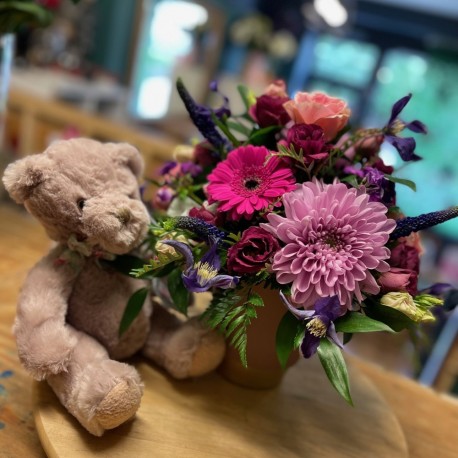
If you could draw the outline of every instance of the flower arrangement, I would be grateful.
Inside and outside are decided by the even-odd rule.
[[[384,164],[379,154],[382,141],[390,142],[405,162],[420,160],[414,138],[400,135],[407,131],[426,134],[426,126],[419,121],[403,122],[399,116],[412,96],[407,95],[395,103],[386,125],[380,128],[353,130],[348,128],[351,112],[345,101],[320,93],[300,92],[290,99],[282,81],[275,81],[257,98],[245,87],[238,87],[246,109],[241,115],[231,115],[228,101],[213,83],[212,90],[223,96],[224,103],[217,110],[197,104],[179,79],[177,89],[192,120],[204,139],[193,146],[177,148],[174,161],[162,166],[159,181],[150,180],[159,187],[154,198],[154,220],[147,240],[148,256],[132,273],[138,277],[166,277],[170,296],[179,311],[186,314],[190,293],[213,291],[213,299],[202,317],[210,326],[220,329],[238,350],[242,363],[246,366],[247,329],[264,301],[253,289],[256,285],[276,291],[285,306],[285,314],[279,325],[276,337],[278,359],[284,367],[291,352],[297,347],[305,359],[317,353],[331,383],[346,400],[351,403],[347,371],[341,352],[343,344],[337,333],[343,333],[343,342],[347,343],[355,332],[398,331],[435,319],[431,308],[444,304],[439,295],[447,286],[442,284],[418,291],[420,245],[417,232],[458,216],[458,207],[414,217],[405,217],[396,205],[396,186],[405,185],[415,189],[413,182],[393,176],[393,168]],[[133,299],[126,309],[123,326],[134,318],[136,305]]]

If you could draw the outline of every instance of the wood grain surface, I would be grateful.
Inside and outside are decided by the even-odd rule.
[[[166,458],[184,457],[189,458],[309,457],[324,458],[331,457],[360,458],[362,449],[368,457],[406,458],[408,454],[403,432],[394,414],[372,383],[356,369],[351,371],[354,408],[346,404],[329,385],[317,359],[301,362],[289,370],[279,389],[255,390],[239,387],[226,381],[217,373],[192,381],[174,381],[145,362],[138,362],[137,366],[145,384],[145,393],[136,418],[129,423],[98,438],[84,432],[59,404],[52,392],[45,383],[36,384],[34,390],[36,428],[49,458],[81,458],[93,455],[117,458],[132,456],[139,458],[155,457]]]
[[[48,249],[49,242],[40,226],[27,215],[14,208],[2,205],[0,209],[0,274],[1,278],[0,299],[0,393],[0,458],[43,458],[45,454],[42,448],[33,422],[31,392],[33,383],[19,364],[11,331],[18,291],[27,271]],[[403,430],[410,456],[414,458],[450,458],[458,456],[458,401],[446,395],[441,395],[414,382],[352,357],[351,364],[366,375],[384,398],[396,416]],[[213,410],[219,407],[217,402],[209,407],[202,399],[202,394],[196,393],[193,382],[186,382],[187,391],[177,390],[180,395],[186,393],[183,403],[195,402],[194,406],[207,405],[208,418],[202,422],[196,431],[196,425],[185,423],[184,434],[192,431],[194,435],[204,437],[211,432]],[[170,420],[176,413],[164,411],[166,400],[160,398],[161,391],[151,392],[154,401],[151,407],[161,409],[162,417],[157,428],[172,427]],[[218,425],[218,431],[224,431],[226,440],[236,433],[229,427],[240,417],[233,417],[229,406],[218,415],[223,415],[225,423]],[[330,397],[323,408],[331,422],[340,423],[333,401]],[[148,367],[145,371],[151,371],[158,387],[171,387],[178,382],[173,382]],[[250,428],[240,433],[246,442],[260,445],[256,434],[256,428],[250,423]],[[39,384],[39,389],[44,391],[50,398],[49,411],[59,416],[59,407],[55,410],[52,406],[55,401],[45,384]],[[101,442],[93,446],[85,456],[101,456],[105,444]],[[73,433],[81,437],[85,434],[74,420],[64,413],[64,418],[75,426]],[[217,394],[211,380],[215,375],[207,379],[209,395],[214,399]],[[158,456],[155,451],[166,446],[160,442],[150,449],[150,456]],[[124,437],[114,438],[114,443],[125,441],[136,441],[135,437]],[[295,409],[293,404],[287,413],[289,418],[294,418]],[[364,444],[371,444],[370,434],[364,438]],[[131,431],[135,422],[121,428]],[[359,456],[368,457],[363,448]],[[142,424],[141,414],[136,421]],[[118,436],[118,432],[112,431],[112,436]],[[275,409],[275,402],[269,409]],[[276,431],[270,431],[274,438]],[[229,394],[224,394],[225,398],[229,399]],[[262,417],[261,422],[269,421]],[[214,442],[223,440],[217,437]],[[298,456],[309,456],[305,453]],[[245,415],[252,419],[246,411]],[[156,434],[151,430],[150,435]]]

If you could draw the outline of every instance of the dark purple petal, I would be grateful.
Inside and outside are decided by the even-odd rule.
[[[334,323],[331,323],[327,331],[327,337],[338,346],[338,347],[343,348],[343,344],[340,341],[337,335],[337,332],[336,332]]]
[[[170,172],[177,164],[175,161],[167,161],[159,170],[159,174],[162,175],[164,175]]]
[[[284,292],[280,291],[279,294],[282,301],[291,313],[296,317],[301,320],[312,317],[315,313],[315,311],[313,310],[302,310],[295,307],[291,304],[283,293]]]
[[[416,145],[415,139],[411,137],[403,138],[393,136],[389,135],[385,135],[385,139],[395,147],[404,161],[417,161],[423,159],[414,153]]]
[[[321,298],[316,301],[314,308],[316,312],[316,315],[326,317],[329,321],[333,321],[339,317],[343,314],[342,307],[339,300],[337,296],[333,296],[331,297]],[[323,323],[325,321],[322,319]]]
[[[425,124],[418,120],[415,120],[405,125],[405,129],[406,128],[416,133],[420,133],[425,134],[427,133],[427,128]]]
[[[210,280],[208,283],[207,289],[212,288],[210,287],[215,287],[223,289],[234,288],[239,283],[240,279],[241,278],[237,276],[223,275],[217,275],[217,276]]]
[[[436,283],[427,288],[424,290],[420,291],[420,293],[425,293],[430,294],[434,296],[441,296],[445,293],[452,289],[452,285],[448,283]]]
[[[315,354],[320,343],[320,338],[313,335],[306,331],[304,337],[300,346],[300,351],[303,357],[307,359],[314,355]]]
[[[398,116],[402,111],[410,100],[412,96],[412,94],[408,94],[408,95],[403,97],[396,102],[395,103],[392,108],[391,116],[388,123],[388,126],[392,124],[392,123]]]
[[[217,244],[212,244],[209,249],[202,258],[200,262],[203,263],[201,264],[207,263],[212,267],[217,270],[219,270],[221,266],[221,263],[219,257],[217,253]]]
[[[197,277],[196,271],[195,269],[191,269],[191,271],[187,273],[182,273],[182,277],[183,283],[187,290],[191,292],[199,293],[200,292],[204,292],[208,291],[209,287],[208,285],[201,285],[198,280]]]
[[[194,259],[191,250],[187,244],[174,240],[165,240],[161,241],[161,242],[168,245],[173,247],[174,248],[181,254],[182,254],[185,259],[186,267],[187,270],[191,268],[192,267],[194,263]]]

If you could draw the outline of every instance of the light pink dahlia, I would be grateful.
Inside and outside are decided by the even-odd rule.
[[[290,168],[276,156],[272,156],[266,164],[266,159],[272,152],[265,147],[248,145],[240,147],[230,152],[225,160],[219,163],[213,172],[208,177],[209,183],[207,190],[209,203],[219,202],[218,211],[227,212],[230,219],[237,220],[243,218],[250,219],[254,212],[267,209],[270,204],[274,202],[286,192],[292,191],[295,187],[295,179]]]
[[[278,237],[286,245],[275,254],[272,267],[280,284],[292,284],[292,300],[305,308],[311,308],[319,298],[337,295],[341,305],[351,310],[354,297],[360,303],[363,299],[363,294],[377,294],[380,289],[373,276],[373,271],[384,272],[389,271],[389,265],[384,261],[390,257],[390,251],[385,245],[396,224],[394,220],[387,218],[384,204],[369,201],[369,195],[363,191],[352,188],[348,189],[344,183],[325,184],[319,181],[303,183],[298,189],[283,196],[286,218],[272,213],[268,215],[269,224],[261,224],[262,227]]]

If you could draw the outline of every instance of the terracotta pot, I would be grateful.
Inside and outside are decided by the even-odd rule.
[[[247,357],[248,367],[246,368],[241,364],[238,351],[229,345],[224,359],[219,369],[220,373],[227,379],[235,384],[251,388],[262,389],[272,388],[279,385],[285,372],[280,365],[277,357],[275,344],[277,327],[286,312],[286,308],[281,301],[277,291],[258,287],[254,289],[263,299],[265,306],[256,308],[257,318],[252,320],[248,329],[247,350]],[[298,360],[298,352],[294,352],[290,357],[287,367],[289,367]]]

